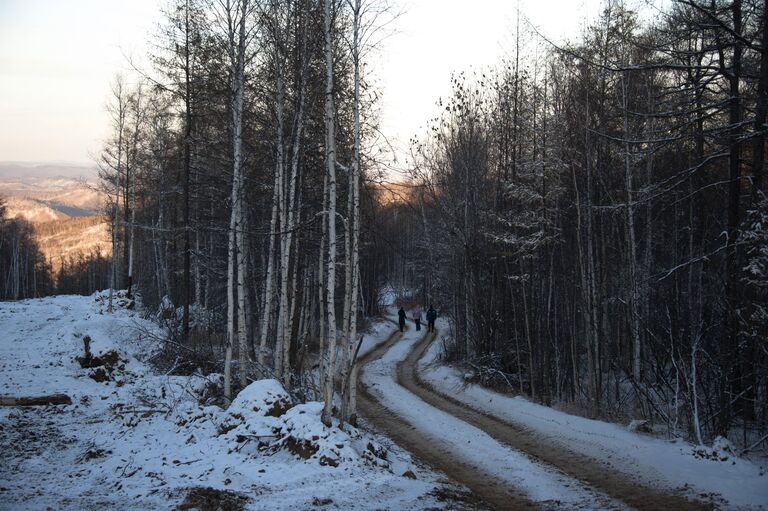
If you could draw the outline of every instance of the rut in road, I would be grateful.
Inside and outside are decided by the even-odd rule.
[[[501,483],[493,475],[468,464],[454,453],[434,442],[414,427],[378,402],[369,391],[362,381],[365,364],[381,357],[402,335],[398,330],[391,334],[387,340],[361,358],[359,362],[362,368],[359,379],[358,407],[366,419],[422,461],[449,476],[452,480],[469,488],[478,499],[477,504],[481,507],[488,505],[495,509],[534,510],[540,508],[522,493]]]
[[[714,505],[689,500],[682,496],[666,493],[658,489],[645,486],[586,456],[565,449],[561,446],[553,444],[530,430],[473,409],[458,401],[436,390],[420,378],[416,369],[418,361],[435,337],[435,332],[426,335],[397,367],[397,382],[411,392],[427,403],[482,430],[495,439],[545,464],[552,466],[578,480],[635,509],[653,511],[663,509],[686,510],[714,510]]]

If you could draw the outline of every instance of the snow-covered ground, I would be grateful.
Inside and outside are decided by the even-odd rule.
[[[426,329],[417,332],[411,324],[400,340],[379,359],[366,365],[362,379],[371,392],[381,403],[411,424],[436,444],[443,444],[459,458],[479,468],[511,486],[523,491],[531,501],[540,503],[558,501],[566,508],[593,509],[622,508],[621,504],[585,486],[575,479],[534,461],[524,454],[510,448],[494,439],[481,430],[429,405],[397,383],[397,364],[405,359],[415,344],[423,338]],[[383,339],[390,334],[395,325],[391,325],[390,331],[383,331]]]
[[[0,407],[0,509],[173,509],[186,499],[186,509],[207,497],[217,502],[228,499],[245,509],[314,509],[328,506],[340,509],[420,509],[450,507],[431,492],[444,486],[437,482],[439,475],[414,466],[409,456],[386,439],[353,429],[325,428],[319,421],[320,405],[310,403],[269,415],[266,404],[279,400],[280,388],[276,382],[262,381],[250,385],[228,410],[205,405],[205,388],[218,378],[160,375],[145,361],[156,349],[157,326],[123,307],[108,315],[103,297],[96,295],[90,297],[64,296],[0,304],[0,395],[31,396],[64,393],[72,398],[71,406]],[[74,358],[83,354],[83,336],[91,337],[91,350],[96,356],[115,350],[120,358],[102,383],[89,377],[96,369],[82,368]],[[410,470],[417,479],[402,476]]]
[[[723,503],[723,507],[754,509],[768,509],[768,475],[764,464],[757,464],[720,450],[696,446],[680,440],[669,441],[630,431],[618,425],[572,415],[544,406],[535,404],[521,397],[506,396],[474,384],[467,384],[458,370],[438,363],[441,345],[434,341],[419,363],[421,378],[437,389],[475,409],[524,426],[539,433],[550,441],[609,464],[624,473],[652,486],[687,490],[692,496],[706,494]],[[447,325],[438,320],[437,329],[447,333]]]
[[[456,508],[456,503],[439,501],[440,476],[417,466],[391,440],[352,428],[326,428],[319,422],[320,404],[309,403],[282,410],[288,397],[276,382],[267,380],[251,384],[227,410],[206,405],[206,391],[219,378],[215,375],[186,377],[158,374],[146,361],[157,349],[158,326],[121,306],[109,315],[102,295],[88,297],[68,296],[0,303],[0,395],[27,396],[66,393],[74,404],[62,406],[0,407],[0,509],[173,509],[186,501],[187,508],[204,499],[228,499],[244,509],[401,509]],[[465,383],[457,370],[436,363],[440,343],[434,343],[420,364],[422,377],[439,389],[477,409],[532,428],[553,442],[603,461],[644,482],[673,489],[686,488],[693,494],[718,494],[731,507],[758,508],[768,506],[768,478],[756,463],[678,441],[671,442],[628,431],[620,426],[581,418]],[[560,501],[565,508],[622,507],[606,496],[494,440],[484,432],[430,406],[396,383],[396,367],[424,334],[410,329],[382,358],[366,366],[363,378],[373,394],[386,406],[459,457],[523,491],[535,502]],[[90,376],[97,370],[84,368],[75,359],[83,354],[83,337],[88,335],[92,352],[97,356],[113,350],[120,356],[100,383]],[[361,347],[361,356],[389,337],[396,327],[390,320],[372,323]],[[410,470],[417,479],[402,476]]]

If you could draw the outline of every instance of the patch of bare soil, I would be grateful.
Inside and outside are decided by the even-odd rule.
[[[82,368],[91,369],[88,376],[97,382],[101,383],[113,380],[115,372],[124,370],[127,360],[123,360],[116,351],[112,350],[98,356],[93,355],[90,349],[91,338],[87,335],[83,337],[84,350],[84,354],[75,358]]]
[[[440,502],[450,504],[453,510],[457,504],[464,505],[468,509],[479,510],[488,510],[492,509],[478,501],[478,497],[471,492],[459,488],[441,487],[430,492],[430,495],[434,497]]]
[[[398,383],[426,402],[484,431],[497,440],[539,461],[551,466],[597,490],[638,510],[656,511],[660,509],[689,510],[707,510],[716,508],[712,504],[689,500],[684,497],[646,486],[621,474],[596,460],[568,450],[521,426],[475,410],[433,388],[419,377],[416,368],[417,362],[435,337],[435,333],[427,334],[421,342],[415,346],[406,359],[397,366]],[[509,509],[510,507],[498,506],[497,501],[480,494],[499,509]]]
[[[175,511],[187,511],[191,510],[208,511],[243,511],[249,500],[247,496],[237,492],[217,489],[209,487],[195,487],[189,489],[184,501],[175,508]]]

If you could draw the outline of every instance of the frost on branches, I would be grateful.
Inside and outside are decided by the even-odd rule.
[[[748,336],[765,339],[768,332],[768,198],[762,193],[762,199],[749,214],[746,228],[743,234],[742,239],[746,246],[746,263],[743,280],[746,285],[748,310],[744,317]]]

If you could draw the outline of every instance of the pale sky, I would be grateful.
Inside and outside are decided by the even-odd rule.
[[[0,161],[53,161],[89,162],[98,151],[107,132],[108,118],[105,110],[110,82],[116,73],[130,71],[124,53],[138,57],[145,54],[151,32],[160,20],[159,0],[0,0]],[[517,2],[513,0],[401,0],[399,6],[403,13],[393,26],[395,33],[386,39],[372,65],[382,92],[382,131],[399,146],[404,146],[410,136],[422,133],[427,120],[436,114],[435,100],[450,93],[450,74],[454,71],[491,66],[512,49]],[[548,37],[555,40],[576,36],[587,15],[593,17],[598,11],[601,0],[519,0],[520,10]]]

